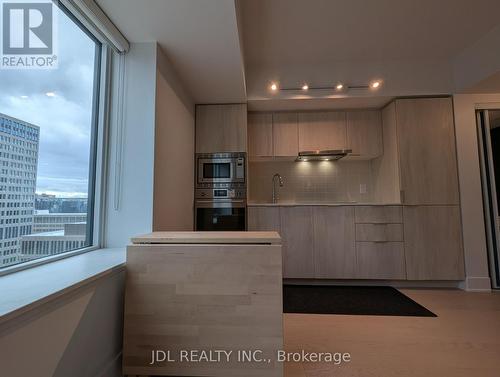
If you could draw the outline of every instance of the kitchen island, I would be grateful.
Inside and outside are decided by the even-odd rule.
[[[282,306],[282,268],[281,239],[277,232],[155,232],[133,238],[127,249],[127,271],[124,323],[123,371],[124,375],[225,376],[283,376],[282,363],[276,362],[276,355],[283,345]]]

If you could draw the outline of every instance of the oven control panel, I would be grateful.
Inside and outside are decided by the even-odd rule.
[[[196,189],[195,194],[196,199],[246,199],[246,188],[202,188]]]

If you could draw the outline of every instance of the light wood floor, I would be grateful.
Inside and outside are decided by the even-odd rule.
[[[401,290],[406,294],[438,315],[438,318],[374,316],[318,315],[285,314],[284,325],[285,347],[286,351],[343,352],[349,352],[352,358],[351,362],[340,367],[323,363],[286,363],[285,368],[285,377],[435,377],[500,377],[500,293],[469,293],[457,290]]]

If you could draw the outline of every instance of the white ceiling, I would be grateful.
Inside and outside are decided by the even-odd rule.
[[[223,103],[248,101],[251,108],[263,110],[301,108],[341,108],[382,106],[391,98],[397,96],[447,94],[456,92],[456,78],[453,70],[454,58],[500,24],[500,0],[141,0],[96,0],[108,16],[131,42],[158,41],[192,96],[197,103]],[[384,85],[376,92],[353,90],[338,95],[321,91],[309,91],[307,98],[296,92],[269,93],[268,84],[275,79],[282,87],[299,86],[305,81],[311,86],[332,85],[338,81],[351,85],[363,85],[374,79],[383,79]],[[476,53],[467,55],[474,60]]]
[[[482,36],[499,23],[500,1],[496,0],[309,0],[242,0],[245,58],[248,66],[298,64],[305,66],[340,61],[407,59],[449,59]]]
[[[246,98],[243,63],[237,26],[235,5],[234,0],[213,0],[207,1],[189,0],[96,0],[98,4],[112,21],[130,42],[146,42],[157,41],[173,65],[175,70],[182,80],[196,103],[244,102]]]
[[[452,60],[464,49],[486,34],[500,22],[500,0],[352,0],[241,0],[244,55],[246,67],[247,95],[249,100],[272,100],[277,103],[286,99],[292,99],[298,93],[290,92],[270,93],[268,89],[270,81],[278,81],[281,87],[300,87],[304,81],[311,86],[330,86],[339,81],[351,85],[364,85],[375,79],[384,79],[384,84],[378,92],[356,91],[344,93],[346,97],[427,95],[432,94],[447,94],[455,92]],[[325,92],[308,92],[312,97],[325,98]]]

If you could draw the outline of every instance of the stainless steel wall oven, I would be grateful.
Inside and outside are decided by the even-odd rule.
[[[196,161],[195,217],[195,230],[200,231],[246,231],[246,153],[237,153],[196,154]]]

